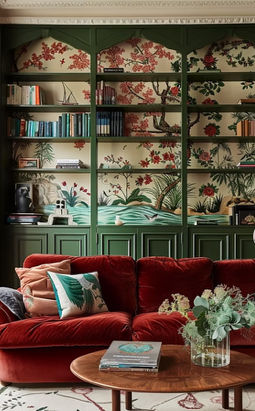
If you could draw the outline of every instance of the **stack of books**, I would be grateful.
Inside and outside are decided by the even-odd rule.
[[[130,341],[122,341],[114,340],[100,360],[99,368],[100,370],[117,371],[142,371],[157,372],[159,368],[159,364],[161,351],[162,342],[152,342]]]
[[[37,224],[43,214],[39,213],[12,213],[8,216],[7,221],[8,223],[13,224]]]
[[[218,220],[214,219],[204,218],[199,218],[199,217],[194,220],[194,225],[217,225],[219,223]]]
[[[239,121],[236,126],[236,135],[239,136],[255,136],[255,120],[251,120],[245,119],[246,120]]]
[[[246,167],[255,167],[255,161],[251,160],[247,161],[241,160],[237,165],[237,167],[241,167],[239,168]]]
[[[83,162],[81,160],[77,159],[57,159],[56,169],[57,168],[85,168],[85,166]]]

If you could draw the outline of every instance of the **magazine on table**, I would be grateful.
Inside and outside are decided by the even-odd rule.
[[[99,366],[99,370],[106,370],[127,371],[131,370],[142,371],[158,371],[162,342],[140,341],[122,341],[114,340],[101,358]]]

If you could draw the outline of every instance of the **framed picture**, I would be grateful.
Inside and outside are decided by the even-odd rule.
[[[233,221],[234,225],[255,225],[255,205],[237,205],[233,206]]]
[[[23,158],[19,158],[18,163],[18,168],[39,168],[40,165],[39,158],[27,158],[21,157]]]
[[[20,182],[15,184],[15,211],[18,213],[28,213],[33,212],[33,184],[28,182]]]

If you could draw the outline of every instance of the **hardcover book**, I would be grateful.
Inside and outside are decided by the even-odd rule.
[[[105,353],[102,357],[100,361],[99,369],[104,370],[116,370],[122,371],[127,370],[154,371],[158,371],[158,369],[160,358],[161,342],[123,341],[114,340],[109,347]]]

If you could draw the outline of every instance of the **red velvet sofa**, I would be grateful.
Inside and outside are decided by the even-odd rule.
[[[156,313],[160,304],[173,293],[179,293],[188,296],[191,301],[206,288],[214,288],[216,284],[236,285],[245,294],[255,292],[255,259],[214,261],[207,258],[196,258],[176,259],[165,257],[147,257],[134,261],[131,257],[121,256],[104,256],[76,257],[61,255],[32,254],[25,259],[23,267],[32,267],[40,264],[55,262],[70,258],[73,274],[98,271],[103,297],[110,311],[82,317],[70,318],[62,320],[57,316],[38,317],[15,321],[9,316],[5,319],[0,317],[0,380],[4,382],[26,383],[31,382],[67,382],[78,381],[69,368],[71,361],[81,355],[108,347],[112,340],[137,340],[160,341],[164,344],[183,344],[182,336],[177,332],[184,319],[177,313],[166,315]],[[231,333],[231,344],[232,348],[255,356],[255,330],[249,330],[246,336],[238,330]]]

